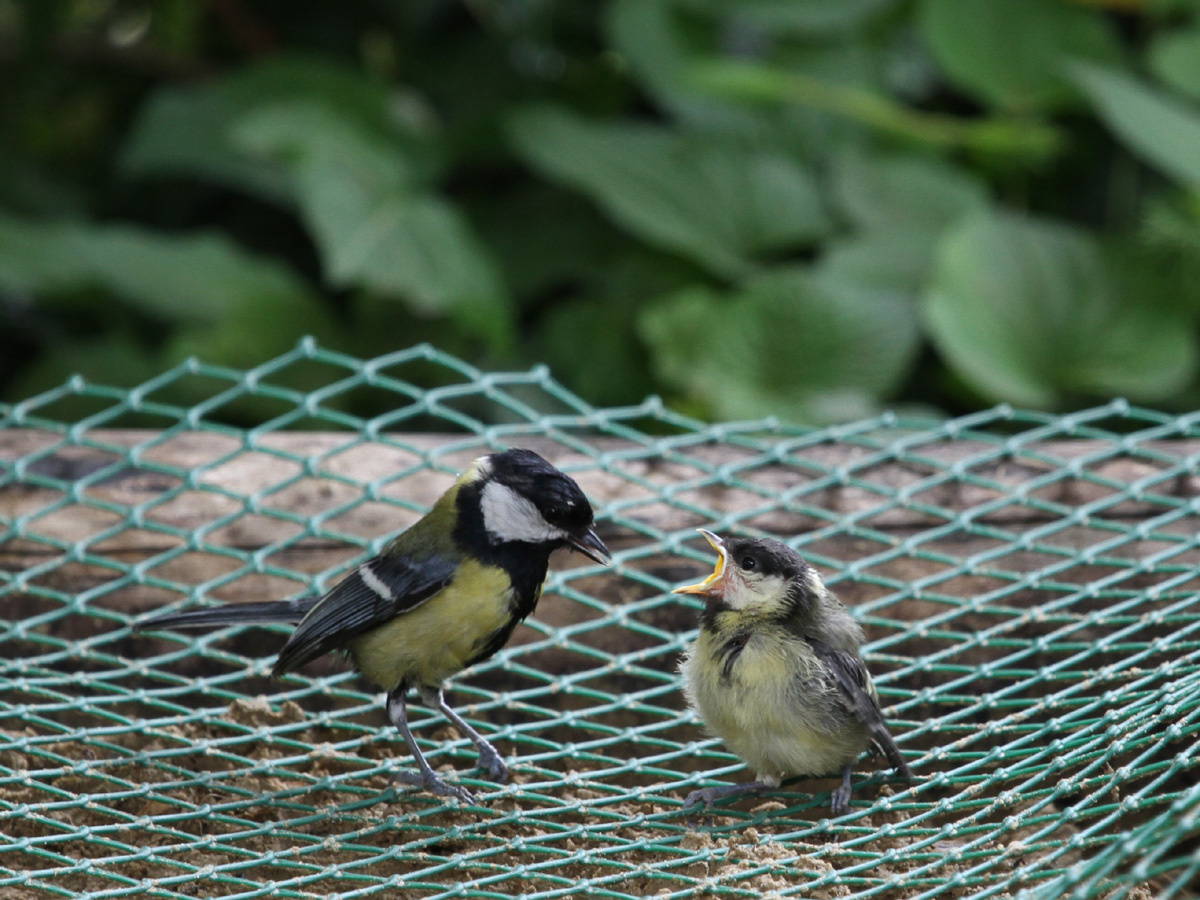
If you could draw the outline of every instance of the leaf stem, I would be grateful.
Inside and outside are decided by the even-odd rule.
[[[693,68],[691,82],[700,89],[732,99],[749,101],[794,103],[849,118],[901,139],[943,148],[956,148],[1042,161],[1057,153],[1064,144],[1059,131],[1043,122],[1005,117],[967,119],[909,108],[869,90],[830,83],[805,74],[746,62],[719,61],[699,64]]]

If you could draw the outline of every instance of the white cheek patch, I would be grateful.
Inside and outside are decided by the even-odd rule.
[[[725,602],[733,609],[746,609],[756,607],[770,607],[778,602],[783,595],[786,588],[786,581],[778,576],[759,576],[735,570],[728,582],[724,595]]]
[[[484,487],[481,496],[481,507],[485,529],[493,542],[512,541],[538,543],[560,540],[566,537],[566,533],[546,521],[533,503],[510,488],[497,482],[491,482]]]

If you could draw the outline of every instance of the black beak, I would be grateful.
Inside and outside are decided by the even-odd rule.
[[[566,540],[569,546],[598,563],[604,565],[609,565],[611,561],[611,555],[603,541],[599,537],[594,528],[589,526],[582,534],[568,536]]]

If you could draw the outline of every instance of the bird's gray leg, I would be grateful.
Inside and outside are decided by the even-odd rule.
[[[831,808],[834,815],[839,816],[846,814],[849,810],[851,795],[851,776],[853,760],[845,765],[842,775],[842,785],[831,793]]]
[[[446,701],[441,689],[421,688],[419,692],[423,703],[438,710],[472,741],[478,750],[480,765],[486,769],[491,780],[501,784],[506,783],[509,776],[508,768],[494,746],[490,743],[460,716]]]
[[[768,784],[761,780],[750,782],[725,785],[700,789],[692,792],[686,797],[684,804],[685,810],[697,805],[702,804],[705,808],[710,807],[718,800],[733,796],[756,792],[765,788],[776,786]]]
[[[401,783],[423,787],[435,795],[452,797],[464,803],[474,803],[474,796],[464,788],[449,784],[436,774],[425,758],[408,724],[407,717],[407,709],[404,696],[406,690],[402,687],[387,694],[386,707],[389,717],[400,733],[408,747],[418,768],[418,772],[396,772],[395,779]]]

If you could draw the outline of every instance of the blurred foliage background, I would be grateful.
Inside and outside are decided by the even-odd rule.
[[[368,358],[424,340],[488,369],[549,363],[555,376],[595,405],[627,404],[655,392],[694,415],[830,423],[901,405],[957,413],[1002,401],[1053,410],[1119,395],[1172,410],[1200,406],[1200,0],[344,0],[0,0],[0,396],[12,400],[60,383],[75,371],[113,384],[137,384],[188,357],[250,367],[313,334],[322,344]]]

